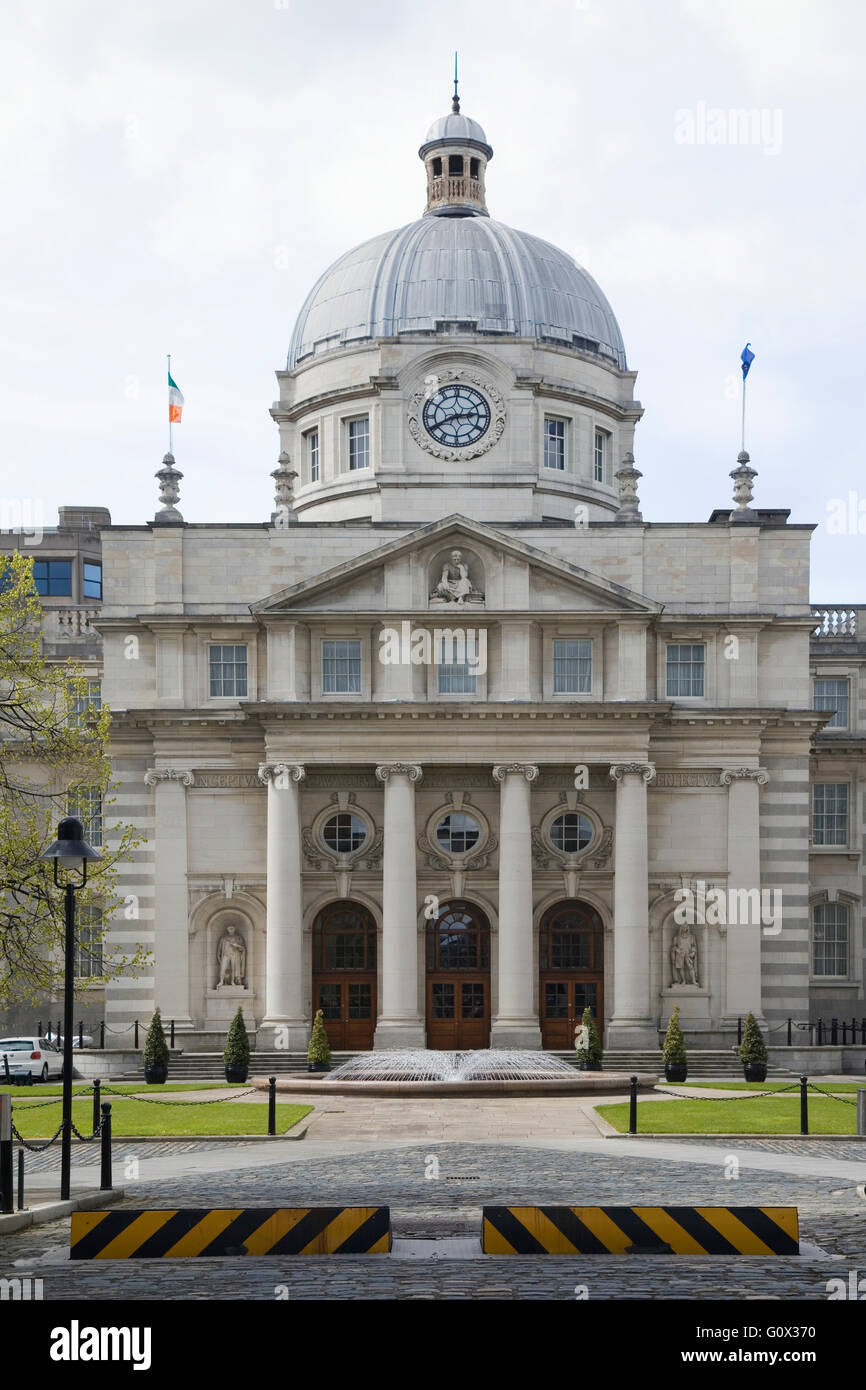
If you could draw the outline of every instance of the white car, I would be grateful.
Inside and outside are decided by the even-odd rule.
[[[24,1037],[0,1038],[0,1085],[8,1081],[18,1084],[30,1084],[37,1079],[46,1082],[52,1079],[62,1080],[63,1064],[62,1047],[44,1037],[30,1036]]]

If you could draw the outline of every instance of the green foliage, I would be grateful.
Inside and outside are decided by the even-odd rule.
[[[684,1039],[679,1020],[679,1006],[675,1006],[670,1018],[662,1048],[662,1057],[665,1064],[676,1063],[687,1064],[687,1056]]]
[[[307,1055],[308,1062],[312,1064],[331,1064],[331,1053],[324,1024],[323,1012],[320,1008],[316,1013],[310,1041],[308,1046]]]
[[[587,1030],[587,1034],[585,1044],[576,1046],[576,1051],[578,1062],[598,1062],[602,1060],[603,1052],[596,1026],[589,1007],[583,1010],[582,1021],[582,1027]]]
[[[767,1063],[767,1048],[753,1013],[749,1012],[746,1018],[742,1042],[739,1048],[739,1058],[744,1063]]]
[[[53,866],[39,857],[56,838],[57,822],[71,812],[84,789],[100,798],[105,822],[104,844],[95,846],[103,858],[89,865],[87,885],[76,895],[79,921],[93,922],[90,945],[102,942],[107,923],[124,905],[117,892],[117,867],[142,841],[131,826],[112,820],[106,813],[114,798],[108,749],[110,709],[86,706],[87,684],[80,667],[71,661],[49,662],[44,658],[41,631],[44,614],[33,581],[33,559],[13,551],[0,560],[0,835],[0,1009],[34,1001],[62,989],[64,924],[63,895],[54,883]],[[140,944],[126,952],[103,950],[103,975],[87,979],[89,984],[139,972],[150,954]],[[93,833],[85,822],[85,837]]]
[[[156,1067],[167,1067],[169,1062],[169,1050],[166,1040],[161,1018],[160,1010],[157,1006],[154,1012],[145,1041],[143,1052],[143,1064],[145,1068]]]
[[[244,1023],[242,1007],[239,1006],[228,1030],[224,1053],[224,1065],[234,1067],[248,1066],[250,1058],[250,1047],[248,1035]]]

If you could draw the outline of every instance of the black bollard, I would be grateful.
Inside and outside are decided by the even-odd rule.
[[[99,1128],[101,1104],[101,1080],[96,1078],[93,1084],[92,1132],[95,1134]]]
[[[789,1017],[787,1020],[787,1046],[790,1047],[792,1046],[792,1019]]]
[[[39,1038],[43,1036],[42,1021],[39,1021],[37,1030]]]
[[[629,1124],[629,1134],[633,1135],[637,1134],[637,1095],[638,1079],[636,1075],[631,1075],[630,1080]]]
[[[103,1126],[101,1134],[101,1163],[100,1190],[110,1190],[112,1186],[111,1116],[111,1102],[106,1102],[101,1105]]]
[[[137,1018],[134,1023],[134,1047],[136,1051],[139,1047],[139,1026]]]
[[[17,1174],[17,1210],[21,1212],[24,1208],[24,1147],[18,1149],[17,1161],[18,1159]]]
[[[823,1046],[823,1031],[824,1027],[823,1023],[823,1019],[819,1017],[817,1024],[817,1046]]]
[[[80,1019],[79,1024],[79,1030],[78,1045],[80,1050],[83,1050],[84,1046],[83,1036],[83,1023]]]
[[[268,1136],[276,1136],[276,1076],[269,1076],[269,1083],[268,1112]]]
[[[808,1077],[801,1075],[800,1082],[800,1131],[801,1135],[809,1135],[808,1118]]]
[[[11,1084],[11,1076],[9,1066],[8,1055],[4,1052],[5,1084]]]
[[[743,1038],[743,1020],[740,1016],[738,1019],[738,1046],[742,1044]]]
[[[831,1045],[838,1045],[838,1019],[834,1017],[831,1021]]]
[[[170,1045],[171,1049],[175,1049],[175,1021],[176,1020],[172,1019],[170,1025]]]
[[[100,1049],[104,1051],[105,1045],[105,1024],[103,1020],[100,1024]]]
[[[0,1095],[0,1212],[7,1214],[13,1212],[13,1171],[12,1106],[11,1095]]]

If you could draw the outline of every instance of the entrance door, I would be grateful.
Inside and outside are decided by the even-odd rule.
[[[540,935],[540,1016],[543,1049],[570,1050],[575,1046],[575,1032],[581,1021],[584,1008],[589,1007],[600,1037],[603,1038],[603,925],[597,912],[590,905],[571,900],[550,908],[542,920]]]
[[[430,1049],[459,1051],[487,1048],[490,1035],[490,1012],[489,924],[485,915],[473,905],[461,900],[444,903],[437,917],[427,925],[427,1044]]]
[[[350,901],[331,903],[316,918],[313,929],[313,1010],[322,1009],[330,1048],[339,1051],[371,1050],[376,1019],[376,926],[371,914],[365,907]]]

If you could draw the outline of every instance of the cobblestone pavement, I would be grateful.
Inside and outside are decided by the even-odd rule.
[[[295,1257],[169,1261],[68,1262],[68,1221],[8,1235],[0,1244],[0,1277],[31,1273],[43,1278],[45,1299],[275,1299],[505,1299],[569,1300],[584,1285],[590,1299],[823,1299],[827,1280],[855,1269],[866,1275],[866,1205],[853,1180],[741,1168],[736,1181],[724,1177],[730,1145],[719,1144],[719,1167],[630,1155],[617,1145],[590,1153],[462,1142],[426,1144],[272,1164],[259,1159],[254,1167],[239,1153],[230,1172],[185,1175],[127,1187],[126,1206],[192,1206],[390,1204],[396,1238],[478,1234],[483,1203],[573,1203],[798,1205],[805,1253],[798,1258],[613,1256],[398,1260],[389,1256]],[[854,1159],[862,1158],[862,1146],[851,1145]],[[804,1144],[796,1152],[815,1152]]]

